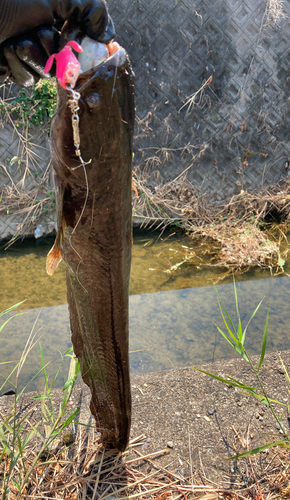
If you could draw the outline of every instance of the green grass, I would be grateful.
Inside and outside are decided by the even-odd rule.
[[[268,305],[261,348],[261,352],[258,365],[256,368],[253,362],[245,347],[246,334],[249,326],[252,320],[256,315],[263,301],[258,304],[245,327],[243,329],[239,311],[238,298],[235,280],[233,280],[236,309],[238,323],[236,328],[219,294],[217,289],[214,284],[217,295],[220,311],[224,325],[223,329],[215,325],[218,331],[231,346],[250,366],[252,371],[256,377],[257,383],[256,387],[246,385],[234,378],[229,376],[225,378],[200,369],[194,368],[196,370],[240,391],[244,394],[255,398],[269,407],[272,413],[274,419],[278,425],[283,436],[282,440],[270,442],[265,445],[256,448],[230,458],[231,460],[252,455],[260,452],[270,447],[277,446],[286,448],[290,448],[289,437],[282,425],[281,420],[276,413],[273,405],[277,404],[282,406],[289,411],[290,405],[281,402],[273,399],[268,396],[259,374],[261,368],[263,363],[266,350],[268,332],[269,310],[269,303]],[[290,388],[290,377],[280,356],[280,358],[287,380]]]
[[[4,415],[0,415],[0,490],[3,500],[22,498],[30,477],[40,461],[43,454],[49,455],[48,451],[58,442],[63,434],[75,420],[79,412],[79,408],[73,409],[69,404],[80,368],[79,363],[72,353],[72,348],[63,354],[61,363],[51,383],[49,381],[46,370],[47,366],[40,342],[39,344],[42,367],[30,381],[20,392],[17,388],[19,376],[28,354],[39,341],[36,337],[37,333],[32,331],[28,339],[20,360],[11,370],[9,375],[0,388],[0,393],[7,381],[14,386],[15,394],[9,411]],[[36,423],[30,418],[34,408],[22,411],[20,403],[23,394],[28,388],[30,383],[40,376],[44,377],[44,389],[42,394],[34,397],[33,400],[40,400],[41,417]],[[57,410],[53,404],[52,391],[62,366],[65,357],[71,357],[70,367],[67,380],[62,390],[62,399]],[[0,318],[16,309],[22,302],[0,313]],[[0,332],[13,317],[25,313],[17,313],[3,322],[0,328]],[[46,464],[55,461],[55,457],[42,462]],[[12,375],[16,376],[16,382],[11,382]],[[62,446],[66,446],[65,439]],[[34,449],[33,454],[29,453]],[[0,363],[5,364],[10,362]]]

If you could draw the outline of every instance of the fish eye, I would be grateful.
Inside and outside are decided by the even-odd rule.
[[[100,101],[100,95],[96,92],[95,92],[86,96],[85,99],[88,105],[91,109],[93,108],[97,108]]]

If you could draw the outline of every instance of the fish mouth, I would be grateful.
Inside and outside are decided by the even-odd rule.
[[[123,47],[119,47],[121,48],[114,54],[110,56],[104,61],[97,65],[95,65],[90,69],[80,74],[76,82],[75,89],[81,91],[83,86],[88,83],[94,78],[100,77],[106,80],[110,75],[110,69],[116,71],[122,68],[126,69],[125,68],[126,63],[129,59],[126,51]]]
[[[89,75],[91,71],[95,71],[99,69],[108,62],[114,65],[121,63],[125,60],[125,56],[126,52],[117,42],[111,42],[107,45],[93,40],[86,36],[83,40],[81,44],[83,51],[78,54],[78,61],[81,67],[80,76],[84,76]]]

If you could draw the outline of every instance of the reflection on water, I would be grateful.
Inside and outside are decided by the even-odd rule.
[[[161,240],[156,233],[140,233],[134,240],[130,295],[130,350],[148,349],[130,354],[131,374],[185,366],[196,365],[216,359],[235,357],[234,353],[216,331],[215,324],[222,324],[215,292],[211,284],[211,278],[215,280],[218,276],[218,270],[200,269],[200,257],[209,250],[194,248],[190,239],[185,236],[167,235]],[[64,352],[71,345],[68,313],[66,299],[64,264],[60,267],[51,279],[45,272],[45,258],[52,241],[44,240],[42,245],[36,246],[37,241],[32,240],[0,254],[1,287],[0,292],[0,311],[25,298],[25,314],[11,320],[0,334],[1,345],[0,362],[19,359],[28,336],[36,320],[35,328],[40,329],[38,333],[50,375],[54,374],[61,360],[59,352]],[[255,271],[244,276],[237,285],[242,321],[246,324],[256,306],[262,298],[267,296],[248,332],[248,347],[251,354],[259,354],[267,309],[267,299],[269,295],[270,313],[268,350],[290,349],[289,314],[290,279],[286,277],[271,278],[267,272]],[[21,386],[26,384],[40,367],[40,356],[37,345],[25,363],[21,377]],[[230,279],[217,287],[231,315],[235,315],[233,286]],[[164,272],[183,260],[184,247],[190,247],[198,255],[191,264],[184,263],[173,273]],[[63,385],[68,367],[65,362],[57,386]],[[43,389],[43,382],[33,381],[29,390]],[[0,371],[3,376],[8,376],[8,365],[3,365]]]

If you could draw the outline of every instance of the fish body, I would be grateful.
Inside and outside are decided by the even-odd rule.
[[[68,301],[74,351],[80,362],[83,381],[90,387],[92,395],[90,407],[104,441],[112,444],[122,452],[128,444],[131,418],[131,403],[128,344],[128,318],[129,284],[132,238],[131,177],[132,143],[134,120],[134,97],[133,74],[126,51],[122,48],[100,65],[80,75],[74,89],[80,93],[79,112],[80,149],[83,160],[89,163],[82,165],[75,153],[72,129],[72,115],[68,103],[67,92],[59,86],[57,108],[51,131],[51,146],[53,166],[55,170],[58,206],[58,232],[55,244],[48,257],[48,271],[51,275],[61,258],[65,261]]]

